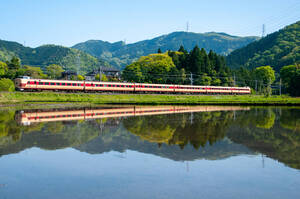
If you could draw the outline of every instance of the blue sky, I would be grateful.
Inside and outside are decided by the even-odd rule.
[[[44,44],[55,44],[67,46],[71,46],[77,43],[92,39],[96,39],[113,42],[123,40],[129,43],[152,38],[175,31],[184,31],[188,20],[191,32],[201,33],[213,31],[220,32],[225,32],[229,34],[241,36],[255,35],[260,37],[262,30],[262,24],[266,24],[266,33],[271,33],[287,25],[295,22],[300,19],[300,0],[294,0],[196,0],[150,0],[146,1],[142,0],[0,0],[0,39],[20,42],[28,46],[35,47]]]

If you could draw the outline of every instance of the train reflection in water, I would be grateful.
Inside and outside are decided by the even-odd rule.
[[[249,110],[251,109],[247,107],[229,106],[135,106],[131,107],[114,107],[106,108],[102,107],[92,108],[61,109],[51,110],[43,110],[19,111],[16,116],[16,120],[22,125],[29,125],[33,123],[46,122],[64,121],[81,120],[94,119],[109,118],[120,117],[139,116],[150,115],[173,114],[179,113],[198,112],[226,111]]]

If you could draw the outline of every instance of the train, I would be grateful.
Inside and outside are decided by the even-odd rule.
[[[216,94],[227,95],[244,95],[252,93],[250,87],[234,87],[212,86],[185,85],[167,84],[160,84],[138,83],[111,82],[91,81],[84,81],[62,80],[40,79],[31,79],[27,77],[23,77],[15,79],[15,86],[17,90],[22,91],[42,91],[46,90],[53,91],[78,92],[105,92],[128,93],[143,93],[176,94],[201,94],[212,95]]]

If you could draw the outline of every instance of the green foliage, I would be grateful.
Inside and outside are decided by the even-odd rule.
[[[6,63],[5,62],[1,62],[0,60],[0,77],[4,76],[7,72],[8,71],[8,67]]]
[[[272,84],[274,82],[275,78],[275,72],[271,66],[262,66],[255,69],[256,76],[260,79],[265,84]]]
[[[47,75],[43,73],[43,72],[40,67],[34,67],[25,65],[23,68],[24,70],[24,75],[29,76],[32,78],[37,79],[43,79],[47,78]]]
[[[19,76],[24,75],[25,69],[21,68],[21,63],[20,59],[14,56],[10,61],[6,61],[7,69],[5,72],[4,77],[6,77],[10,79],[13,79]]]
[[[275,72],[271,66],[262,66],[257,68],[256,68],[254,72],[255,72],[256,79],[259,79],[264,85],[268,85],[266,86],[265,86],[263,91],[266,96],[267,96],[271,95],[272,91],[271,88],[271,84],[274,82],[275,78]]]
[[[132,63],[125,68],[122,75],[123,79],[134,82],[161,83],[178,84],[190,84],[190,78],[186,77],[191,73],[196,74],[193,78],[195,85],[224,85],[229,86],[233,85],[233,81],[231,77],[229,77],[231,74],[229,69],[226,65],[224,57],[216,54],[211,50],[208,55],[203,48],[199,49],[196,45],[193,50],[189,53],[181,46],[179,51],[168,51],[164,54],[154,54],[140,58],[137,62]],[[223,76],[222,80],[217,76]]]
[[[64,72],[63,68],[61,66],[54,64],[47,66],[46,69],[47,73],[50,78],[55,79],[60,78],[62,76],[62,72]]]
[[[101,81],[108,81],[108,79],[106,75],[104,74],[102,74],[101,77]],[[100,78],[100,76],[98,73],[95,77],[95,78],[98,82]]]
[[[85,79],[82,75],[77,75],[77,80],[82,81]]]
[[[280,71],[280,76],[282,79],[284,85],[287,89],[288,93],[289,93],[293,96],[300,96],[300,64],[295,64],[297,65],[291,65],[282,67]]]
[[[229,67],[234,68],[245,67],[249,69],[253,69],[258,66],[267,65],[271,65],[274,67],[275,71],[279,72],[280,68],[284,66],[289,65],[300,62],[300,50],[299,46],[300,40],[300,21],[297,22],[269,35],[242,48],[234,51],[227,57],[227,63]]]
[[[14,82],[11,80],[6,78],[2,78],[1,80],[0,78],[0,91],[7,91],[11,92],[15,90]]]
[[[75,49],[54,45],[45,45],[35,48],[25,47],[19,43],[0,40],[0,61],[4,61],[11,60],[11,58],[16,57],[20,58],[22,60],[22,64],[27,65],[39,67],[43,70],[45,70],[46,66],[53,64],[61,65],[65,70],[77,71],[83,74],[87,72],[91,71],[99,67],[99,64],[109,67],[109,64],[88,54]]]
[[[166,83],[168,78],[164,75],[170,73],[171,69],[175,69],[175,66],[171,58],[166,54],[149,54],[151,55],[141,57],[138,61],[133,63],[125,68],[122,75],[123,78],[128,81],[142,82],[151,83]]]
[[[72,47],[81,50],[94,56],[102,59],[108,62],[115,67],[120,69],[132,63],[142,56],[146,56],[150,54],[158,52],[159,47],[163,53],[167,51],[167,50],[176,51],[181,45],[186,47],[189,51],[193,49],[195,45],[202,46],[204,47],[206,51],[212,50],[219,54],[225,55],[236,49],[240,48],[258,39],[255,37],[241,37],[233,36],[222,33],[217,33],[213,32],[207,33],[175,32],[167,35],[160,36],[156,38],[142,41],[128,45],[123,42],[110,43],[99,40],[92,40],[85,42],[77,44]]]

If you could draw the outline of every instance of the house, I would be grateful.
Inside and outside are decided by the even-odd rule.
[[[101,69],[101,73],[105,75],[108,78],[115,78],[119,79],[120,77],[120,70],[114,68],[102,67],[98,70],[94,70],[91,72],[90,72],[85,75],[85,80],[90,81],[94,81],[97,74],[99,74],[100,69]]]
[[[71,71],[65,71],[63,72],[62,73],[62,79],[69,80],[71,80],[72,76],[77,76],[77,72]]]

